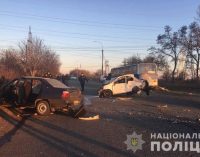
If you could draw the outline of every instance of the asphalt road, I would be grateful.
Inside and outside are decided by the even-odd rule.
[[[96,81],[90,80],[87,82],[85,82],[85,89],[84,94],[87,95],[93,95],[93,96],[97,95],[98,90],[101,86],[101,83]],[[68,84],[70,85],[68,86],[73,86],[79,88],[81,88],[80,84],[78,80],[69,80]]]
[[[200,156],[200,154],[195,152],[189,152],[171,151],[167,152],[163,151],[158,152],[156,151],[150,151],[151,140],[150,137],[151,133],[198,133],[200,129],[200,125],[197,120],[200,116],[200,100],[199,96],[174,94],[159,92],[152,92],[150,96],[143,95],[139,96],[129,97],[124,96],[107,99],[101,99],[95,96],[97,89],[101,85],[91,81],[86,85],[85,97],[87,102],[85,117],[100,115],[98,120],[86,120],[74,119],[70,117],[65,113],[59,112],[46,116],[39,116],[34,114],[34,110],[28,110],[10,109],[16,116],[19,112],[23,117],[19,123],[12,117],[1,111],[0,116],[15,127],[0,137],[0,157],[19,157],[46,156],[50,157],[65,156],[89,156],[94,157],[143,156],[147,157],[164,156],[168,157],[189,156]],[[145,142],[142,146],[142,150],[137,150],[134,154],[131,150],[127,150],[127,145],[123,142],[127,140],[127,136],[133,133],[134,130],[137,134],[142,134],[142,138]],[[70,82],[70,84],[74,86],[79,86],[76,81]]]

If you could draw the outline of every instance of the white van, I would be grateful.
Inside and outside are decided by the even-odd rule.
[[[106,81],[100,89],[98,93],[99,93],[99,97],[112,97],[110,96],[115,95],[127,93],[137,93],[143,91],[145,91],[148,96],[149,94],[149,87],[148,82],[144,80],[140,80],[133,76],[135,75],[131,74],[127,74],[111,79],[110,81]]]

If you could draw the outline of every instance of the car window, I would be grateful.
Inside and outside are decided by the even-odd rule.
[[[135,80],[133,78],[133,77],[127,76],[127,82]]]
[[[115,82],[116,84],[125,83],[125,77],[121,77],[123,78],[120,78]]]
[[[68,88],[66,85],[59,81],[55,79],[46,79],[49,84],[55,88]]]
[[[32,93],[35,94],[39,94],[42,86],[42,82],[39,80],[32,80]]]

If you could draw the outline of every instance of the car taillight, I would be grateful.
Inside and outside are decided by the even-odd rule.
[[[66,100],[67,99],[70,97],[70,93],[67,91],[63,91],[62,95],[62,99]]]

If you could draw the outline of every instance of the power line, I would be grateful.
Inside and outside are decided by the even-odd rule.
[[[120,41],[118,42],[123,41],[130,42],[131,39],[132,40],[147,40],[151,41],[154,39],[138,38],[133,38],[125,37],[127,40],[128,41],[124,40],[119,40],[119,38],[122,38],[118,36],[112,36],[102,35],[98,36],[100,35],[94,35],[83,33],[85,34],[81,33],[76,33],[64,32],[52,30],[44,29],[46,30],[38,29],[37,28],[33,30],[38,30],[38,32],[41,32],[45,34],[46,33],[48,33],[48,35],[50,34],[52,36],[63,36],[63,34],[79,35],[81,36],[96,37],[100,37],[102,40],[107,41],[113,41],[115,40],[109,40],[112,39],[117,39],[116,41]],[[16,26],[4,25],[0,24],[0,27],[4,28],[2,29],[18,30],[22,30],[24,33],[24,30],[27,28],[23,27]],[[75,38],[87,39],[89,38],[77,37],[72,37]],[[107,38],[105,39],[103,39],[103,38]],[[130,40],[128,40],[129,38]],[[52,33],[49,33],[50,32]]]
[[[84,25],[88,26],[101,27],[119,29],[128,29],[145,30],[160,30],[161,27],[145,26],[129,25],[121,24],[105,23],[106,22],[90,21],[78,20],[70,19],[66,19],[55,17],[44,16],[32,14],[26,13],[21,13],[6,11],[0,11],[0,15],[7,16],[22,18],[26,18],[30,19],[31,18],[37,20],[47,21],[52,22],[67,23],[75,25]]]
[[[83,37],[85,38],[81,37],[71,37],[63,35],[55,35],[54,33],[54,35],[50,33],[40,33],[40,34],[48,36],[62,37],[67,38],[83,39],[84,39],[92,41],[96,39],[94,38],[87,38]],[[105,41],[114,42],[118,43],[116,42],[120,42],[121,44],[121,42],[132,43],[130,40],[124,41],[126,40],[116,40],[102,39]],[[19,31],[19,30],[24,32],[26,31],[21,29],[15,28],[2,28],[0,29],[11,30]]]
[[[71,32],[61,31],[46,29],[42,29],[34,28],[34,30],[37,30],[41,32],[46,32],[50,33],[49,32],[53,33],[64,34],[70,34],[74,35],[89,36],[96,37],[109,38],[113,38],[111,39],[115,38],[114,39],[118,38],[122,38],[122,36],[117,36],[101,35],[89,34],[85,33]],[[0,26],[7,27],[15,28],[24,29],[22,30],[26,29],[25,27],[21,26],[16,26],[10,25],[0,24]],[[153,39],[147,38],[141,38],[133,37],[135,38],[131,37],[126,37],[126,39],[141,40],[149,40],[149,41]]]
[[[128,24],[114,23],[105,22],[93,21],[83,20],[79,20],[75,19],[77,20],[67,18],[53,17],[40,15],[32,14],[24,12],[20,12],[6,11],[0,11],[0,14],[3,15],[22,17],[26,17],[31,18],[29,17],[36,18],[48,19],[59,20],[57,21],[53,21],[56,22],[64,22],[69,23],[69,21],[73,24],[78,24],[82,23],[86,25],[96,26],[96,24],[100,25],[113,26],[120,26],[121,28],[124,27],[129,28],[127,27],[136,29],[138,28],[151,29],[155,29],[155,28],[159,29],[163,27],[155,26],[151,26],[145,25],[147,26],[137,25]],[[76,22],[77,23],[72,23],[72,22]]]

